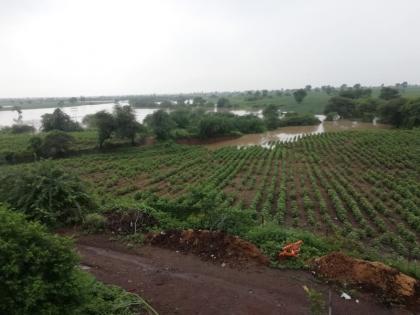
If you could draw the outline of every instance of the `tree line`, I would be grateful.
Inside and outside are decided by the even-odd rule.
[[[341,89],[337,95],[330,98],[327,104],[324,112],[329,120],[340,117],[347,119],[360,119],[363,121],[372,121],[375,117],[379,118],[381,122],[391,124],[399,127],[410,128],[420,126],[420,98],[411,99],[402,97],[399,89],[392,87],[382,87],[377,98],[371,97],[372,90],[368,88],[364,88],[359,85],[352,87],[346,87]]]

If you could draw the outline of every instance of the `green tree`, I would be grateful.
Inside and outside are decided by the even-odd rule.
[[[85,117],[84,122],[88,124],[88,126],[92,128],[96,128],[98,133],[98,139],[99,149],[103,148],[103,145],[106,140],[111,138],[112,134],[116,128],[116,122],[113,115],[105,111],[101,111],[96,113],[89,118]]]
[[[170,116],[176,124],[177,126],[177,128],[181,128],[185,129],[189,127],[191,123],[192,113],[190,110],[184,109],[179,109],[172,111],[170,114]]]
[[[390,87],[382,87],[380,91],[379,99],[388,100],[399,98],[401,96],[400,93],[397,89]]]
[[[230,114],[207,114],[200,120],[198,128],[199,130],[199,136],[203,138],[207,138],[225,135],[230,134],[234,129],[233,121],[227,116]]]
[[[355,103],[352,99],[339,96],[334,96],[336,97],[331,97],[328,102],[324,111],[325,115],[331,112],[337,112],[340,117],[345,118],[349,118],[354,117],[356,107]]]
[[[276,129],[279,125],[280,121],[279,116],[279,106],[273,104],[269,104],[271,105],[266,106],[263,111],[263,118],[267,129],[271,130]]]
[[[42,145],[43,141],[42,137],[38,136],[34,136],[29,139],[28,147],[29,151],[33,152],[34,156],[35,161],[36,160],[40,157],[42,156]]]
[[[73,131],[82,130],[78,123],[71,120],[70,116],[65,113],[59,108],[56,108],[52,114],[44,114],[41,119],[42,127],[43,131],[59,130],[66,131]]]
[[[362,118],[363,121],[370,122],[374,119],[377,114],[377,111],[380,103],[377,99],[369,98],[365,98],[367,99],[362,99],[357,102],[356,103],[355,116]]]
[[[402,126],[406,127],[407,128],[419,127],[420,125],[420,98],[415,99],[411,100],[402,106],[401,110],[402,122]]]
[[[131,106],[124,106],[116,105],[114,108],[113,114],[115,121],[115,130],[118,137],[122,138],[126,138],[130,139],[132,145],[135,145],[135,140],[137,133],[138,133],[144,130],[142,125],[136,121],[136,116],[134,110]]]
[[[396,98],[388,101],[381,105],[378,110],[380,118],[383,123],[386,123],[394,125],[398,127],[402,125],[403,124],[403,120],[402,109],[406,102],[406,100],[402,98]]]
[[[339,96],[348,98],[355,99],[370,97],[372,90],[368,88],[364,88],[359,84],[357,84],[353,87],[352,87],[340,90],[339,95]]]
[[[176,123],[175,123],[167,112],[163,110],[158,110],[152,114],[147,116],[145,120],[145,124],[152,129],[158,140],[165,140],[170,138],[171,134],[171,130],[176,127]]]
[[[73,104],[77,103],[77,97],[71,97],[70,99],[69,97],[69,101],[72,105]]]
[[[228,98],[222,97],[223,98],[219,98],[217,102],[217,106],[221,108],[229,107],[230,106],[230,102]]]
[[[193,105],[197,106],[201,106],[205,104],[206,102],[206,101],[203,97],[199,96],[197,96],[193,98]]]
[[[300,104],[304,99],[307,95],[307,91],[304,89],[299,89],[295,91],[294,90],[293,95],[294,97],[296,102]]]

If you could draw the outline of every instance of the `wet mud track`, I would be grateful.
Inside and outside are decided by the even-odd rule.
[[[191,254],[187,255],[171,250],[148,246],[130,249],[119,243],[110,241],[105,236],[80,236],[77,241],[77,248],[85,268],[103,282],[120,286],[131,292],[137,293],[148,300],[153,307],[161,314],[264,314],[309,314],[309,303],[302,287],[306,285],[328,295],[329,285],[319,283],[310,273],[302,271],[277,270],[261,266],[247,266],[240,269],[224,267],[219,263],[206,262]],[[401,308],[387,308],[366,295],[358,295],[359,304],[354,299],[347,301],[339,298],[339,292],[332,291],[332,306],[333,314],[413,314]]]

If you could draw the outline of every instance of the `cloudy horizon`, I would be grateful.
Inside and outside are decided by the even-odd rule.
[[[331,0],[263,1],[215,0],[210,2],[202,0],[152,1],[118,0],[38,0],[0,0],[0,98],[15,97],[49,97],[91,95],[163,94],[220,91],[237,91],[263,89],[299,88],[309,84],[313,86],[361,83],[368,86],[389,85],[404,81],[414,84],[420,83],[420,42],[416,39],[420,29],[420,2],[415,0],[385,1],[375,0],[335,1]]]

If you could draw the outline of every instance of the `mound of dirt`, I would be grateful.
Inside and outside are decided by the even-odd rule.
[[[258,264],[267,265],[269,261],[256,246],[236,236],[231,236],[222,232],[203,230],[193,230],[172,230],[159,233],[151,233],[146,236],[146,241],[153,245],[160,247],[177,250],[183,253],[192,253],[204,259],[228,265],[232,267],[253,264]]]
[[[314,271],[326,279],[344,284],[349,284],[373,293],[378,296],[384,301],[418,307],[420,306],[420,281],[401,273],[397,270],[379,262],[371,262],[350,257],[338,252],[335,252],[328,255],[315,259],[313,263]]]
[[[144,232],[148,228],[158,225],[159,222],[151,215],[136,209],[124,209],[123,211],[119,211],[111,210],[104,213],[106,219],[106,229],[114,233],[126,235],[127,234],[132,234],[140,232]]]

